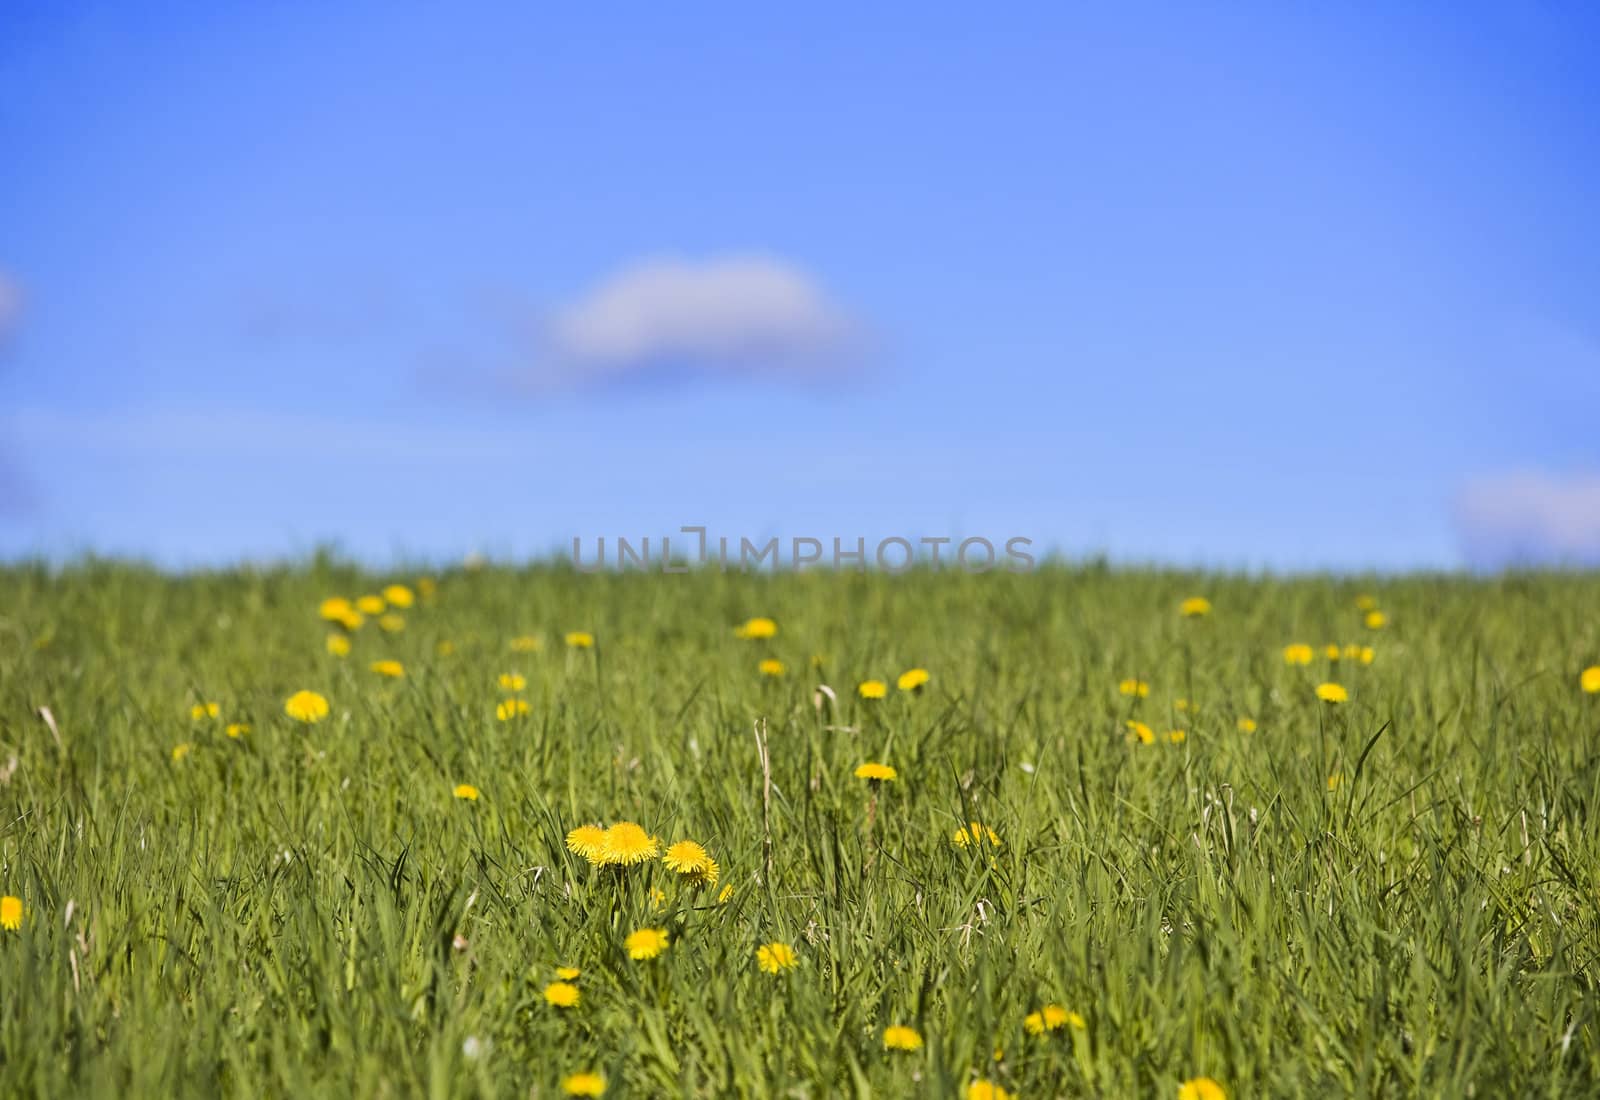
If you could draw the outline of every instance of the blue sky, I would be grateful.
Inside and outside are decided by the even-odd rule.
[[[545,12],[526,6],[8,5],[0,27],[0,556],[97,550],[190,565],[300,553],[329,540],[363,557],[534,554],[597,535],[660,535],[692,522],[735,536],[1030,536],[1038,546],[1129,560],[1278,568],[1453,567],[1518,557],[1600,559],[1600,81],[1588,57],[1600,20],[1590,5],[1186,5],[771,11],[702,7]]]

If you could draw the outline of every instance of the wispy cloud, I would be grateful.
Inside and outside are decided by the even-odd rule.
[[[862,352],[862,331],[809,274],[780,259],[756,256],[730,256],[700,261],[669,258],[644,259],[626,265],[578,299],[540,313],[535,319],[529,367],[517,373],[517,382],[535,387],[566,387],[713,374],[722,375],[806,377],[852,365]]]
[[[4,269],[0,269],[0,342],[6,339],[20,321],[24,303],[23,291],[20,283]]]
[[[1600,565],[1600,473],[1562,477],[1538,471],[1523,471],[1479,479],[1469,484],[1459,496],[1455,511],[1456,526],[1467,561],[1477,568],[1549,564]]]

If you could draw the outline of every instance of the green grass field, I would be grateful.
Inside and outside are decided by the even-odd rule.
[[[376,578],[321,559],[296,570],[167,576],[118,565],[0,569],[0,892],[22,903],[0,934],[0,1094],[8,1096],[546,1096],[600,1083],[611,1096],[1177,1097],[1185,1081],[1210,1078],[1229,1098],[1364,1096],[1600,1096],[1600,694],[1582,690],[1582,670],[1600,663],[1600,576],[1291,581],[1047,567],[1029,575],[582,575],[554,568],[441,571],[429,596],[414,573]],[[659,860],[600,866],[567,849],[569,831],[624,821],[667,844],[697,840],[719,865],[715,883],[698,884]],[[318,606],[399,582],[420,592],[395,632],[369,614],[338,657]],[[296,721],[284,702],[304,689],[329,701],[323,721]],[[668,946],[652,959],[630,958],[628,936],[665,929]],[[758,615],[777,622],[774,638],[739,638],[735,627]],[[794,967],[761,968],[759,947],[791,947]],[[919,1050],[884,1049],[890,1026],[914,1028]],[[930,674],[921,690],[899,691],[896,678],[917,667]],[[889,782],[855,777],[867,761],[893,766]],[[1387,618],[1373,630],[1356,600],[1366,594]],[[1185,619],[1179,602],[1197,594],[1214,610]],[[1320,701],[1321,683],[1343,685],[1346,702]],[[1285,661],[1293,643],[1312,646],[1309,665]],[[882,700],[857,693],[869,678],[887,684]],[[562,966],[578,992],[550,991]]]

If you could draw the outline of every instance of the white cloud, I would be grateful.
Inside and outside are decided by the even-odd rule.
[[[782,260],[753,256],[732,256],[696,262],[679,259],[648,259],[629,264],[577,300],[550,311],[540,320],[532,381],[550,383],[600,382],[672,373],[807,374],[845,366],[858,351],[859,330],[807,274]]]
[[[1523,471],[1480,479],[1469,484],[1457,500],[1456,525],[1468,562],[1481,568],[1512,565],[1571,564],[1600,565],[1600,474],[1562,477],[1534,471]]]
[[[21,285],[5,271],[0,269],[0,339],[6,337],[19,321],[23,307],[23,295]]]

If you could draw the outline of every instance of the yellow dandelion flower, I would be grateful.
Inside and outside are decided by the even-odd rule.
[[[725,905],[730,900],[734,892],[734,888],[732,883],[727,883],[719,893],[715,902],[719,905]]]
[[[1145,745],[1153,744],[1155,740],[1155,735],[1153,731],[1147,724],[1134,720],[1129,720],[1125,723],[1130,732],[1128,737],[1130,741],[1136,740]]]
[[[1256,731],[1258,727],[1256,720],[1247,716],[1240,716],[1236,722],[1236,727],[1239,732],[1248,734]]]
[[[479,797],[480,792],[475,786],[468,784],[458,784],[453,789],[453,796],[458,799],[472,801],[477,801]]]
[[[1001,846],[1001,840],[993,830],[979,822],[973,821],[964,828],[958,827],[953,834],[953,842],[957,847],[964,848],[971,846],[982,846],[986,841],[992,848]]]
[[[405,674],[403,664],[396,660],[386,659],[373,662],[369,667],[371,671],[387,678],[401,678]]]
[[[1081,1016],[1066,1009],[1060,1004],[1052,1003],[1044,1006],[1040,1011],[1044,1028],[1049,1031],[1055,1031],[1070,1025],[1081,1029],[1085,1026]]]
[[[1182,729],[1175,729],[1169,731],[1166,736],[1168,741],[1173,744],[1182,744],[1186,739],[1186,731]]]
[[[527,715],[530,711],[530,706],[525,700],[518,698],[508,698],[499,703],[496,708],[497,719],[501,721],[509,721],[516,717]]]
[[[1585,668],[1580,675],[1579,681],[1581,690],[1588,694],[1600,694],[1600,665]]]
[[[1342,651],[1339,645],[1332,643],[1328,643],[1324,648],[1324,656],[1330,661],[1338,662],[1341,659]]]
[[[1227,1100],[1227,1094],[1218,1082],[1208,1077],[1198,1077],[1181,1082],[1178,1092],[1178,1100]]]
[[[650,835],[640,826],[632,822],[619,822],[605,830],[599,862],[604,864],[628,866],[637,864],[656,858],[660,850],[658,839]]]
[[[561,1088],[565,1095],[583,1097],[601,1097],[604,1093],[607,1084],[603,1076],[594,1072],[584,1072],[568,1075],[561,1080]]]
[[[379,595],[368,594],[361,597],[357,600],[355,606],[357,611],[368,616],[374,616],[382,614],[386,609],[387,605],[385,600]]]
[[[347,598],[335,596],[324,599],[319,608],[319,615],[324,620],[332,622],[343,622],[356,610]]]
[[[341,658],[347,656],[351,650],[351,641],[346,635],[337,633],[329,633],[325,640],[325,647],[328,654]]]
[[[1363,621],[1365,626],[1371,630],[1376,630],[1381,629],[1387,624],[1387,616],[1381,611],[1375,609],[1365,613]]]
[[[397,613],[390,612],[380,616],[377,620],[381,629],[388,633],[399,633],[405,629],[405,618]]]
[[[516,673],[501,673],[498,678],[498,685],[502,691],[511,692],[523,692],[526,687],[526,679],[523,675]]]
[[[556,981],[546,986],[543,991],[543,996],[546,1002],[553,1006],[560,1008],[570,1008],[579,1004],[580,994],[578,987],[566,981]]]
[[[1315,689],[1315,693],[1318,699],[1331,704],[1342,704],[1348,700],[1348,692],[1343,686],[1335,682],[1325,682],[1318,685]]]
[[[922,1036],[912,1027],[901,1025],[893,1025],[885,1029],[882,1038],[883,1045],[885,1050],[915,1051],[921,1049],[924,1044]]]
[[[693,840],[680,840],[669,847],[661,858],[668,869],[689,878],[698,885],[714,885],[719,878],[719,867],[703,846]]]
[[[405,585],[394,584],[383,589],[382,595],[385,601],[391,606],[403,609],[413,607],[414,597],[412,590]]]
[[[225,725],[225,733],[229,738],[238,739],[248,734],[253,730],[249,723],[236,722]]]
[[[1349,660],[1360,661],[1361,653],[1363,647],[1357,644],[1347,644],[1343,650],[1343,659]]]
[[[874,783],[897,780],[897,772],[895,768],[885,764],[873,762],[865,762],[857,767],[854,772],[855,777]]]
[[[968,1086],[966,1092],[966,1100],[1013,1100],[1012,1094],[1008,1092],[999,1084],[986,1079],[976,1079]]]
[[[778,633],[778,627],[774,619],[763,617],[758,617],[750,619],[735,628],[735,634],[738,638],[755,640],[772,638]]]
[[[13,931],[20,929],[24,913],[24,907],[20,898],[9,895],[0,898],[0,928]]]
[[[191,718],[195,720],[202,720],[208,718],[217,718],[220,714],[220,705],[215,702],[201,702],[193,705],[190,710]]]
[[[885,698],[887,694],[887,686],[885,682],[878,680],[865,680],[858,685],[858,694],[862,699],[873,700],[879,700]]]
[[[595,646],[594,634],[583,631],[575,631],[565,634],[565,644],[570,648],[586,649]]]
[[[1135,679],[1123,679],[1118,686],[1119,693],[1124,696],[1143,698],[1149,695],[1149,686],[1147,682]]]
[[[760,674],[770,677],[781,677],[786,671],[786,666],[782,661],[772,658],[760,660],[758,667]]]
[[[567,834],[565,843],[568,850],[592,863],[599,863],[605,841],[605,829],[596,824],[586,824],[573,829]]]
[[[566,966],[560,966],[555,968],[555,973],[558,979],[564,982],[573,982],[580,976],[581,972],[579,968]]]
[[[308,724],[319,722],[329,714],[330,708],[328,700],[316,691],[302,690],[290,696],[286,701],[284,706],[285,712],[289,717]]]
[[[896,681],[897,689],[903,692],[914,692],[925,686],[930,680],[930,674],[924,668],[913,668],[900,674]]]
[[[536,652],[541,648],[542,644],[538,638],[530,635],[519,635],[509,640],[509,647],[512,652],[521,653],[531,653]]]
[[[1286,664],[1305,666],[1312,664],[1314,652],[1310,645],[1302,643],[1295,643],[1285,646],[1283,656]]]
[[[1327,791],[1334,791],[1342,784],[1343,780],[1342,773],[1336,772],[1329,775],[1326,782]]]
[[[1364,665],[1369,665],[1373,663],[1375,656],[1375,651],[1373,647],[1368,645],[1360,646],[1358,657],[1359,662]]]
[[[643,928],[630,933],[623,943],[630,957],[635,960],[642,961],[656,958],[670,946],[670,936],[665,928]]]
[[[179,762],[186,758],[191,752],[193,748],[193,743],[185,742],[174,746],[171,751],[171,759],[174,763]]]
[[[346,631],[353,632],[360,629],[365,624],[365,617],[360,613],[352,608],[345,616],[337,621]]]
[[[1211,614],[1212,606],[1208,598],[1195,596],[1184,599],[1180,605],[1179,610],[1181,616],[1187,618],[1197,618]]]
[[[792,947],[779,941],[774,941],[760,946],[757,950],[758,965],[761,971],[775,975],[797,967],[798,959]]]

